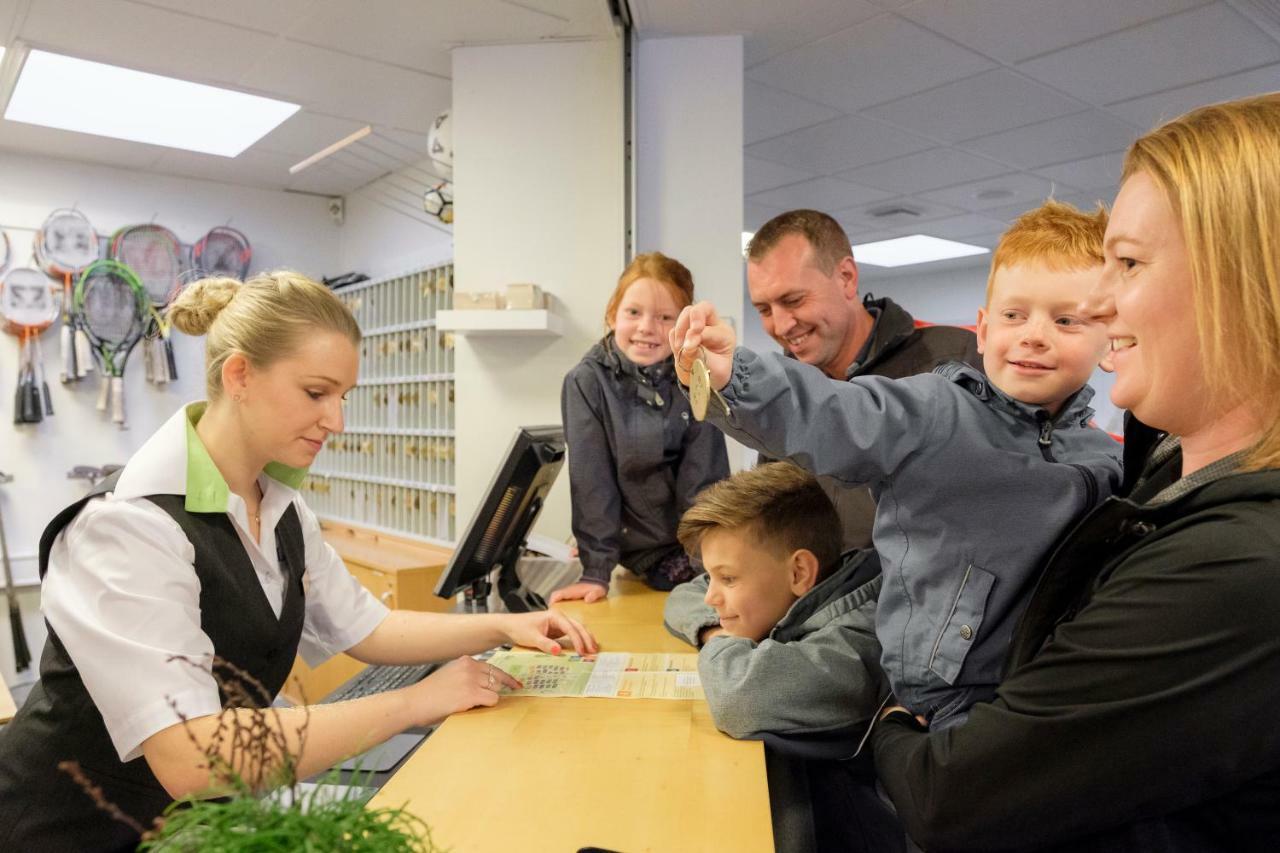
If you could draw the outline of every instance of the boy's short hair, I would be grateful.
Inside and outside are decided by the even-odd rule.
[[[842,547],[842,526],[834,507],[814,476],[789,462],[771,462],[736,474],[701,491],[680,521],[676,537],[691,556],[699,556],[703,535],[715,529],[749,531],[768,549],[789,553],[802,549],[812,551],[819,562],[819,581],[830,575],[838,566]]]
[[[1086,213],[1069,204],[1051,199],[1040,206],[1019,216],[1001,237],[993,253],[986,293],[986,304],[990,304],[996,272],[1001,268],[1033,263],[1055,271],[1072,271],[1083,270],[1103,264],[1103,242],[1109,215],[1101,202],[1093,213]]]
[[[832,275],[837,265],[846,257],[852,257],[852,250],[847,234],[834,218],[820,211],[805,209],[798,209],[785,212],[774,217],[757,230],[749,242],[746,255],[749,261],[757,262],[784,238],[793,234],[805,237],[812,250],[811,260],[814,266],[826,275]]]

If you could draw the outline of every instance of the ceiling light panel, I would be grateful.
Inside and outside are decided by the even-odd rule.
[[[8,120],[233,158],[300,109],[296,104],[36,50],[29,54],[4,117]]]
[[[923,235],[918,234],[909,236],[852,246],[856,263],[884,267],[897,267],[989,253],[989,248]]]

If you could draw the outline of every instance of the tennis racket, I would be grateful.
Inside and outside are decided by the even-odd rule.
[[[114,260],[101,260],[93,263],[85,270],[76,287],[74,295],[74,309],[78,322],[88,336],[102,372],[103,380],[97,406],[100,411],[105,411],[110,400],[113,420],[122,429],[126,429],[123,375],[130,355],[143,335],[154,312],[142,283],[129,267]]]
[[[171,327],[163,315],[163,310],[177,294],[182,282],[182,246],[172,231],[160,225],[146,224],[122,228],[113,235],[110,250],[110,257],[130,267],[148,294],[152,314],[146,330],[145,351],[148,379],[161,384],[177,379],[176,361],[170,340]],[[152,346],[158,336],[159,346]]]
[[[243,280],[247,276],[252,258],[252,248],[246,236],[239,231],[228,226],[219,226],[213,228],[192,247],[192,265],[200,271],[202,276],[226,276]]]
[[[11,245],[7,233],[0,230],[0,274],[7,270],[11,259]]]
[[[50,214],[34,237],[34,254],[37,264],[46,274],[63,282],[62,317],[63,325],[60,333],[61,379],[63,383],[78,381],[92,369],[92,357],[87,337],[76,329],[71,309],[73,284],[87,266],[100,258],[99,237],[84,215],[75,209],[57,209]]]
[[[9,271],[0,282],[0,315],[4,318],[6,331],[19,338],[19,366],[14,418],[16,424],[40,422],[44,416],[53,414],[52,400],[40,361],[38,340],[41,333],[57,319],[60,307],[59,291],[39,269],[19,268]]]

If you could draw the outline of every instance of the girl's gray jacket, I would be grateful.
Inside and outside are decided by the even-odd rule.
[[[788,735],[846,733],[863,730],[887,688],[878,664],[880,649],[874,630],[876,599],[880,589],[879,563],[874,551],[847,552],[837,570],[795,602],[766,638],[757,644],[748,639],[717,635],[699,653],[699,674],[716,727],[735,738],[757,738],[765,734]],[[718,625],[717,612],[704,602],[709,580],[705,574],[673,589],[665,605],[664,620],[668,631],[696,646],[701,629]]]
[[[582,579],[607,585],[612,571],[619,563],[638,571],[656,551],[679,551],[676,535],[677,522],[698,491],[730,474],[724,437],[714,426],[691,419],[688,400],[678,391],[670,359],[642,369],[618,353],[611,334],[595,345],[565,377],[560,401],[568,451],[572,526],[584,571]]]
[[[870,375],[835,384],[815,368],[772,354],[761,356],[740,347],[734,356],[731,380],[722,393],[730,413],[713,404],[707,417],[732,437],[775,458],[788,458],[814,473],[870,485],[878,503],[873,538],[885,572],[876,619],[883,666],[898,701],[938,722],[994,695],[1013,629],[1030,593],[1030,582],[1050,548],[1079,518],[1120,485],[1121,446],[1090,423],[1092,389],[1085,385],[1053,419],[1040,407],[1019,402],[992,385],[983,373],[956,361],[931,373],[894,380]]]

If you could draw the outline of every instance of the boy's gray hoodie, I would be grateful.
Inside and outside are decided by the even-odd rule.
[[[880,587],[878,559],[872,550],[846,553],[839,568],[795,602],[766,638],[757,644],[748,639],[719,635],[711,639],[699,654],[699,675],[717,728],[736,738],[753,738],[768,733],[785,735],[848,731],[866,725],[887,689],[878,662],[880,651],[874,628],[876,600]],[[696,646],[701,629],[719,624],[717,614],[704,600],[709,580],[705,574],[672,590],[665,607],[664,620],[669,631]]]
[[[1041,407],[1016,401],[991,384],[984,374],[960,362],[945,365],[930,373],[896,380],[867,376],[836,384],[815,368],[772,354],[762,356],[741,348],[734,357],[731,381],[723,393],[731,414],[712,404],[708,417],[732,437],[775,458],[788,458],[814,473],[870,485],[878,503],[873,538],[885,572],[876,621],[883,665],[898,701],[938,723],[994,695],[1013,630],[1043,557],[1068,527],[1120,485],[1121,446],[1090,423],[1092,389],[1085,385],[1053,419]]]

